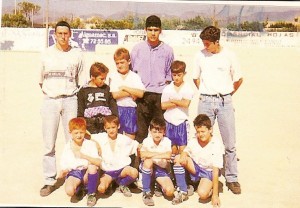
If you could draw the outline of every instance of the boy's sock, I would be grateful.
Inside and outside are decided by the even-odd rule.
[[[99,176],[98,172],[94,174],[88,174],[88,194],[91,194],[96,192],[98,179],[98,174]]]
[[[151,170],[149,169],[147,169],[143,167],[141,168],[142,174],[142,178],[143,192],[149,192],[151,191],[150,187],[151,181]]]
[[[134,179],[130,176],[126,176],[126,177],[118,179],[117,182],[119,185],[127,186],[135,181],[135,179]]]
[[[181,166],[175,166],[173,167],[176,180],[177,185],[180,189],[181,191],[186,192],[187,192],[187,187],[185,175],[185,169]]]
[[[176,154],[173,154],[172,152],[170,161],[173,165],[174,161]]]

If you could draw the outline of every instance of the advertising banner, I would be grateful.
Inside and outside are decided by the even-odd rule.
[[[76,29],[72,29],[72,35],[70,39],[70,44],[71,46],[76,48],[80,48],[84,51],[95,51],[96,46],[97,44],[104,45],[118,45],[118,31],[110,31],[96,30]],[[49,30],[49,46],[53,45],[56,42],[54,34],[54,29]]]

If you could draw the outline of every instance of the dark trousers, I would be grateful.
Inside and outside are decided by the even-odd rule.
[[[94,117],[92,118],[85,118],[87,123],[87,129],[91,134],[95,134],[106,131],[104,130],[103,119],[102,117]]]
[[[148,134],[148,130],[150,122],[154,117],[163,119],[163,112],[161,108],[161,93],[145,92],[143,98],[137,100],[137,126],[138,128],[136,136],[136,140],[140,143],[146,138]]]

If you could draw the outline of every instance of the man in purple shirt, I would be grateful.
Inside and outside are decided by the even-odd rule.
[[[138,131],[137,129],[136,140],[140,143],[142,143],[143,139],[147,137],[148,133],[148,128],[151,120],[155,117],[163,119],[163,113],[161,107],[161,94],[164,87],[172,81],[170,66],[174,59],[173,49],[167,44],[163,42],[159,39],[162,30],[161,27],[161,22],[160,18],[154,15],[150,15],[146,20],[145,28],[147,36],[147,40],[139,43],[132,48],[131,55],[131,60],[132,70],[138,74],[141,78],[146,90],[143,98],[137,99],[137,112],[138,116],[137,120]]]

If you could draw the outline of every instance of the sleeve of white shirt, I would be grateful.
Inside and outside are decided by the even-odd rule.
[[[189,83],[184,83],[186,91],[186,93],[184,93],[183,98],[188,100],[192,100],[193,97],[195,93],[193,88],[192,87]]]
[[[149,142],[149,137],[146,137],[143,141],[142,143],[142,147],[141,147],[140,151],[147,151],[148,150]]]
[[[163,89],[161,97],[161,104],[162,102],[166,102],[170,99],[169,98],[167,91],[169,91],[167,89],[169,85],[168,85]]]
[[[90,77],[88,76],[87,75],[86,71],[84,67],[84,60],[82,51],[80,51],[80,54],[78,60],[78,85],[82,86],[86,84],[89,81]]]
[[[213,165],[214,167],[223,168],[223,155],[225,152],[225,148],[222,142],[221,143],[221,139],[214,139],[214,143],[213,152],[214,150],[213,159]]]
[[[119,91],[119,88],[117,84],[118,81],[117,76],[119,76],[116,72],[112,72],[111,71],[110,76],[111,81],[109,87],[110,85],[110,92],[115,92]]]
[[[64,170],[71,170],[74,164],[73,165],[73,161],[70,148],[69,147],[70,143],[69,142],[65,144],[61,157],[60,164],[61,169]]]
[[[233,82],[235,82],[239,80],[241,77],[242,79],[242,74],[240,64],[237,58],[236,54],[231,51],[230,51],[231,67],[231,74]]]
[[[82,153],[94,158],[100,158],[99,153],[98,155],[98,150],[95,142],[97,141],[85,140],[86,146],[84,147],[86,147],[83,151]]]
[[[191,147],[190,147],[192,142],[193,141],[191,140],[195,138],[190,138],[192,139],[186,144],[188,145],[184,148],[183,152],[186,152],[190,157],[191,155]]]
[[[136,75],[133,71],[135,78],[135,83],[134,87],[135,85],[134,89],[135,88],[145,91],[146,89],[142,81],[141,77],[137,74]]]
[[[132,155],[133,154],[137,155],[137,149],[139,144],[135,139],[134,141],[133,139],[132,144],[133,142],[131,152],[130,154]]]

